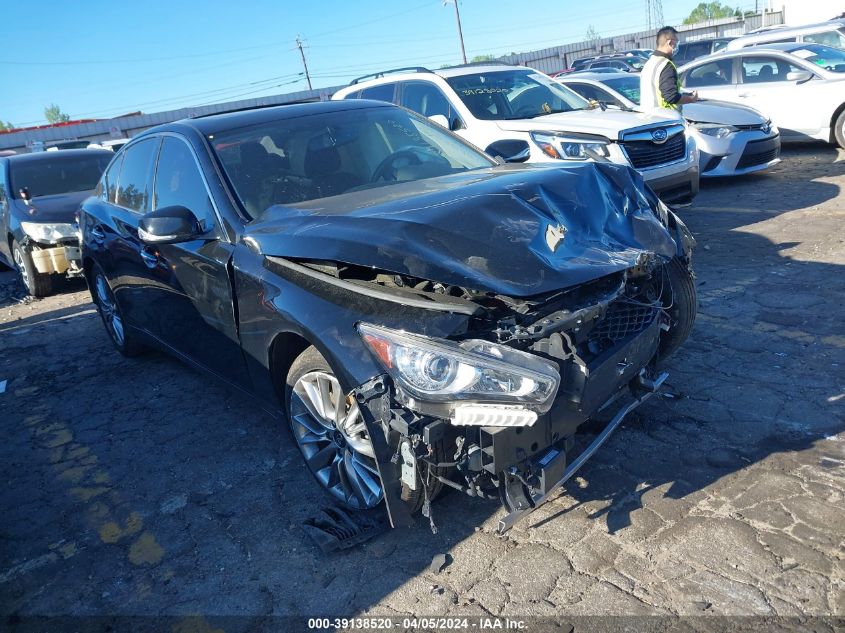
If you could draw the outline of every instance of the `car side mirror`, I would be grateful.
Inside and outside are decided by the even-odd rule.
[[[486,153],[495,158],[497,157],[502,159],[506,162],[514,163],[527,161],[530,156],[530,147],[527,141],[516,139],[506,140],[495,141],[485,149]]]
[[[452,119],[448,127],[449,130],[454,132],[460,130],[464,128],[464,124],[462,122],[460,118],[456,117]]]
[[[447,129],[451,128],[450,127],[450,123],[448,119],[445,115],[440,114],[436,114],[428,117],[430,121],[431,121]]]
[[[794,81],[798,83],[803,83],[812,79],[813,73],[809,71],[792,71],[787,73],[786,78],[787,81]]]
[[[158,209],[143,216],[140,220],[138,228],[138,235],[141,240],[150,244],[163,244],[184,242],[196,239],[202,235],[203,231],[197,218],[189,209],[179,205],[174,205]]]

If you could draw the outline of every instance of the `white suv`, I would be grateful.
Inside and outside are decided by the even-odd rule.
[[[697,194],[699,187],[698,154],[693,140],[686,135],[683,121],[678,117],[606,110],[601,110],[574,92],[535,70],[519,66],[471,64],[433,71],[417,67],[384,72],[358,79],[332,96],[334,100],[354,98],[375,99],[399,104],[430,118],[492,155],[511,161],[551,162],[559,160],[604,160],[635,167],[649,184],[665,201],[688,202]]]

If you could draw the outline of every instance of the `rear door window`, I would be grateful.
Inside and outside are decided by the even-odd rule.
[[[370,99],[389,102],[393,102],[395,88],[397,84],[392,83],[375,86],[361,90],[360,98],[365,99]]]
[[[102,200],[112,203],[115,203],[118,180],[122,165],[124,154],[119,154],[113,161],[103,175],[98,185],[95,195]]]
[[[743,83],[761,83],[780,82],[787,81],[787,73],[795,71],[801,71],[801,68],[779,58],[764,56],[749,56],[741,58]]]
[[[118,205],[142,214],[147,213],[150,209],[153,167],[155,162],[155,154],[159,144],[159,138],[149,138],[134,144],[126,150],[119,178],[116,199]]]

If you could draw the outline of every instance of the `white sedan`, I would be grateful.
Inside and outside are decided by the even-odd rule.
[[[719,101],[704,100],[682,106],[682,114],[688,125],[689,132],[699,149],[700,177],[733,176],[764,170],[780,162],[780,137],[777,128],[763,115],[750,107]],[[562,83],[584,97],[603,104],[633,111],[639,107],[640,95],[640,78],[627,73],[574,73],[557,79]]]
[[[845,50],[816,44],[790,42],[740,49],[700,58],[680,68],[680,78],[684,89],[697,91],[699,96],[748,105],[766,114],[781,131],[783,141],[822,140],[845,148]]]

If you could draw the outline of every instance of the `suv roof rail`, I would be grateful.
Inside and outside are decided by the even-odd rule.
[[[518,63],[511,63],[498,60],[492,60],[488,61],[469,62],[464,64],[453,65],[441,68],[441,70],[454,69],[458,68],[495,65],[510,66],[514,66],[523,65]]]
[[[365,75],[352,80],[349,85],[355,85],[363,80],[371,78],[375,79],[383,77],[388,74],[407,72],[430,73],[434,72],[427,68],[419,66],[412,66],[410,67],[406,67],[391,69]]]

